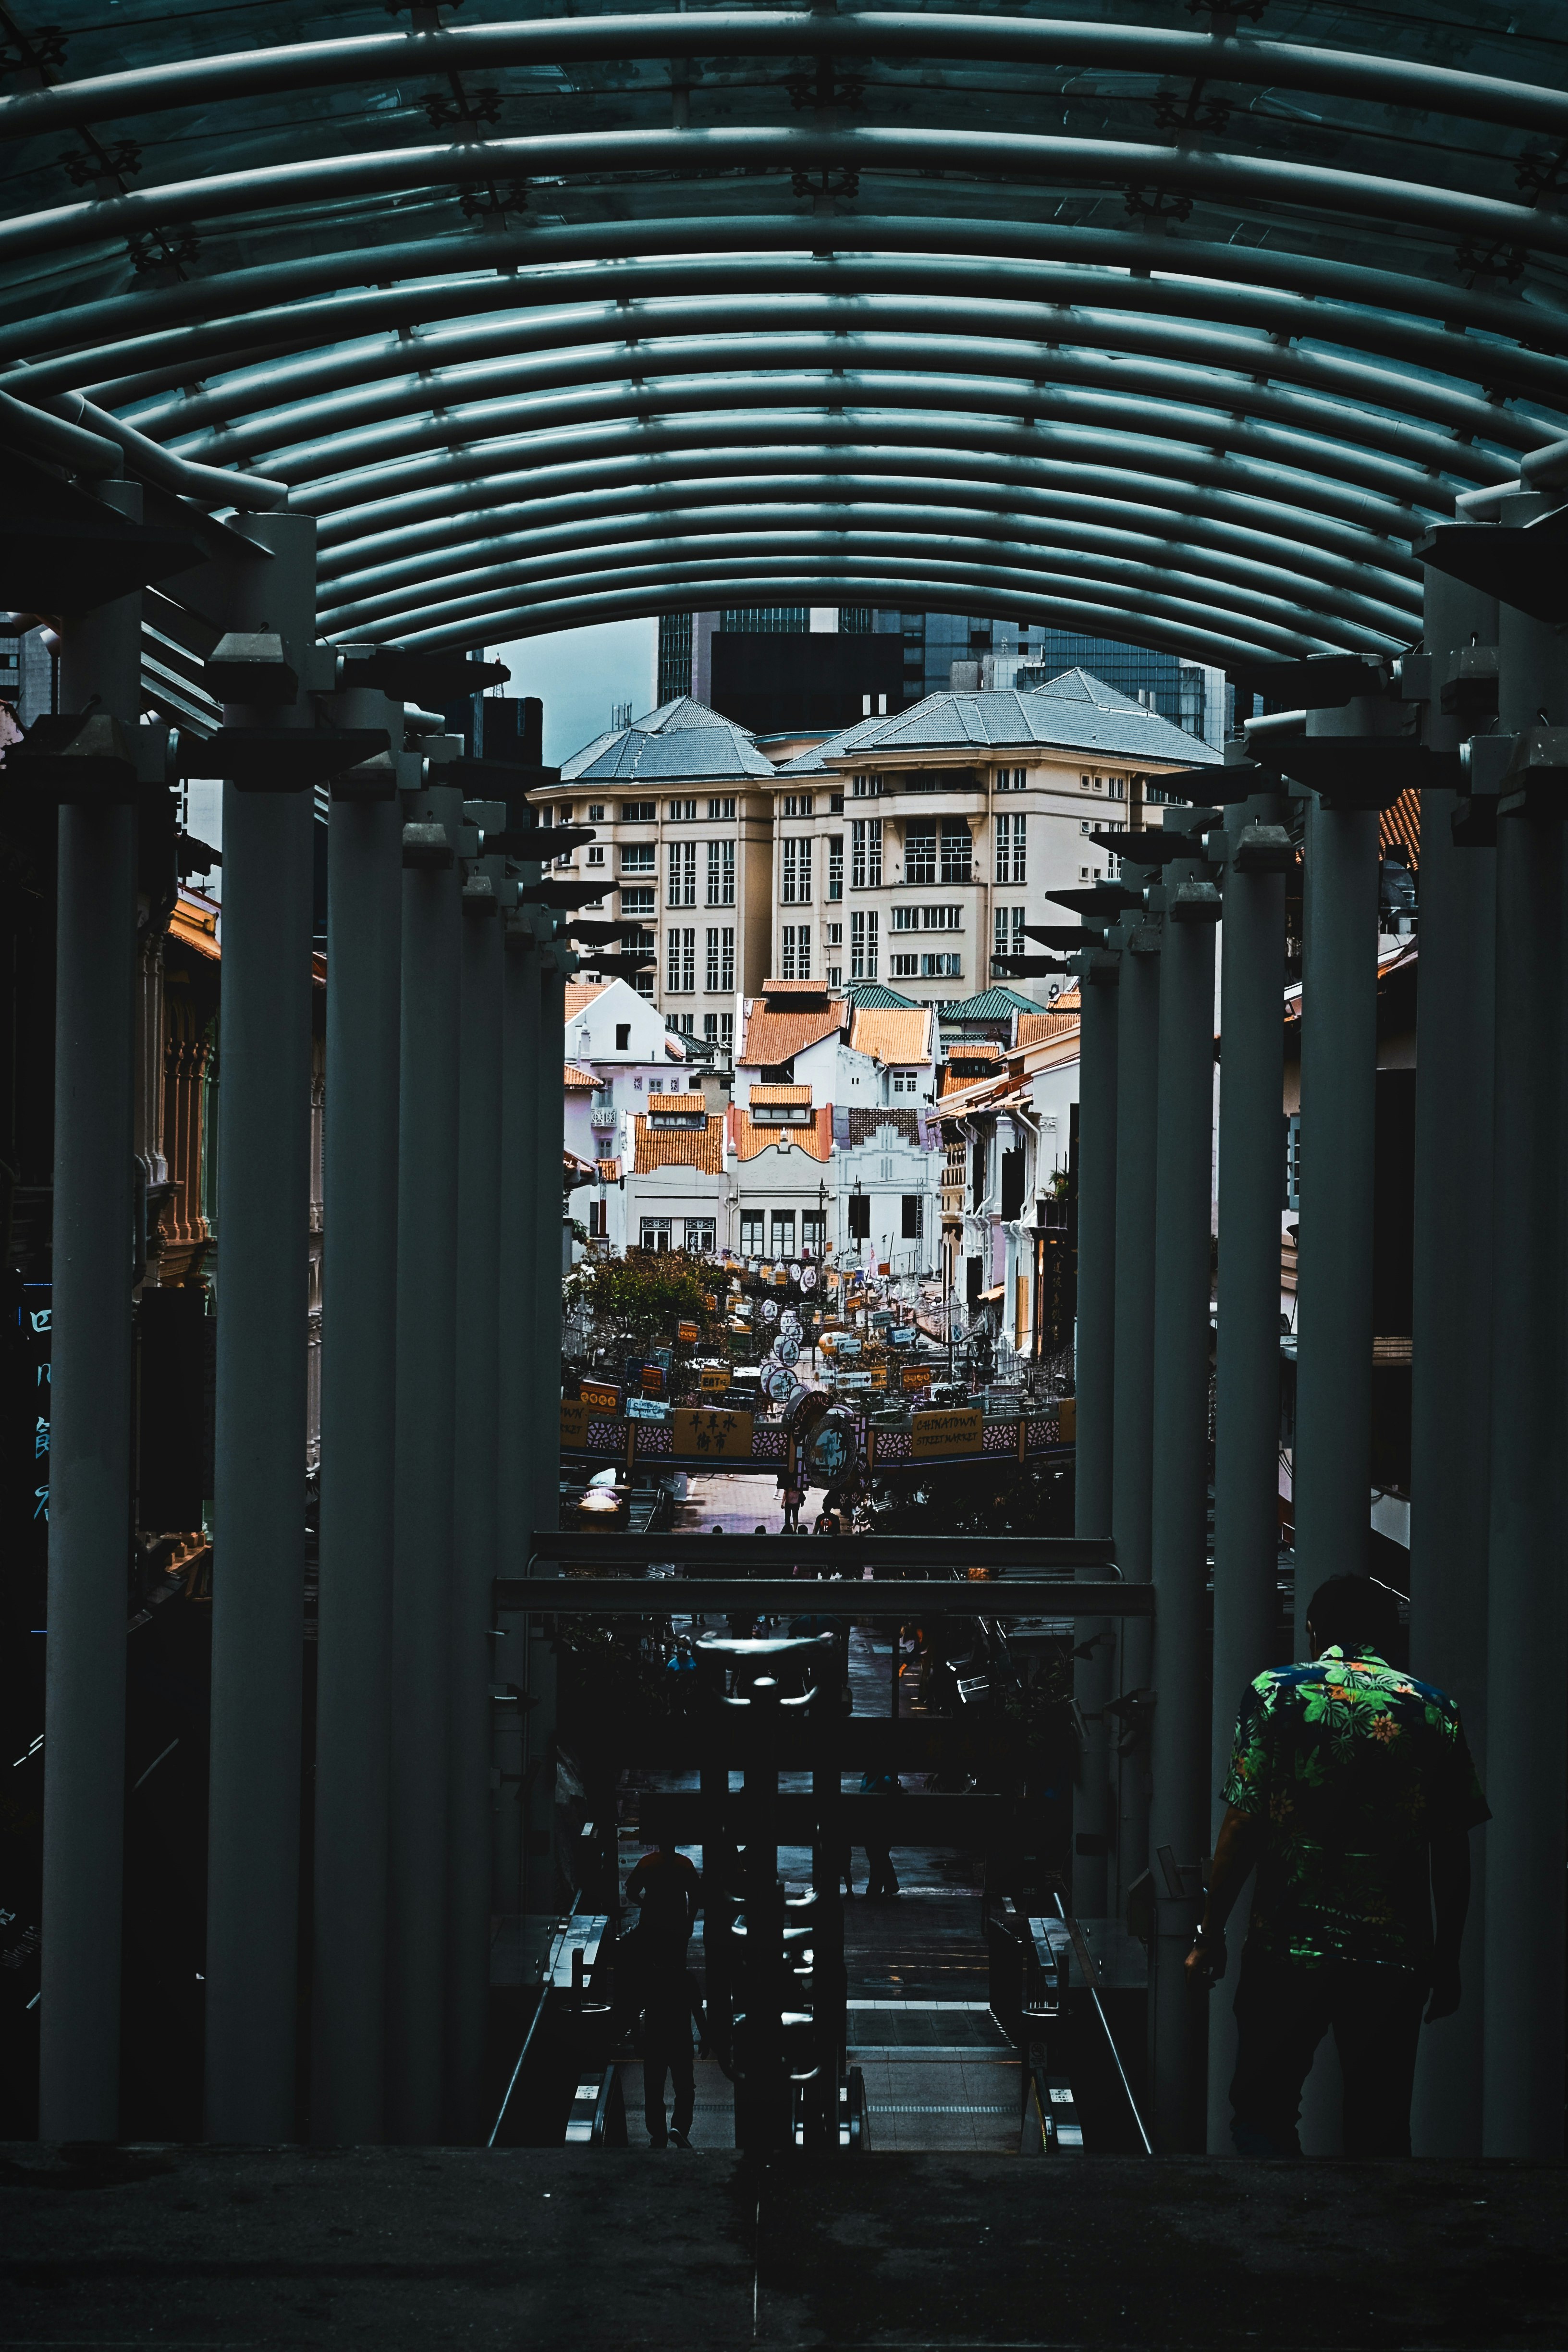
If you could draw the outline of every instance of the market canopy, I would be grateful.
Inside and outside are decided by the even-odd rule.
[[[973,610],[1164,646],[1240,671],[1258,657],[1400,648],[1419,633],[1418,538],[1466,492],[1517,478],[1521,459],[1568,433],[1568,23],[1548,0],[1400,12],[1250,0],[1235,9],[1105,6],[675,8],[533,15],[427,5],[310,9],[176,13],[136,0],[86,10],[67,0],[46,24],[2,16],[0,121],[11,164],[0,228],[0,436],[17,441],[18,403],[101,432],[114,416],[185,461],[237,469],[320,518],[321,627],[335,637],[456,649],[594,620],[752,600]]]

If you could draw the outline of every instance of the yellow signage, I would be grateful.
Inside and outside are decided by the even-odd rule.
[[[584,1381],[580,1382],[580,1400],[589,1411],[614,1415],[617,1411],[619,1404],[619,1391],[616,1386]]]
[[[664,1371],[659,1366],[645,1365],[641,1369],[640,1381],[641,1389],[646,1395],[658,1395],[664,1392],[666,1383]]]
[[[695,1344],[699,1337],[699,1328],[695,1321],[681,1320],[678,1323],[677,1337],[679,1342],[686,1344]]]
[[[901,1376],[902,1387],[907,1393],[927,1392],[931,1389],[932,1381],[931,1368],[928,1365],[906,1365],[902,1368]]]
[[[917,1412],[912,1418],[911,1453],[916,1456],[982,1452],[984,1439],[984,1412],[977,1408],[970,1410]]]
[[[870,1366],[868,1376],[870,1386],[879,1389],[886,1389],[888,1382],[888,1368],[885,1362],[876,1362]]]
[[[694,1455],[712,1458],[752,1459],[753,1415],[746,1412],[733,1412],[724,1409],[681,1408],[673,1416],[673,1451],[679,1457]]]
[[[703,1393],[723,1393],[729,1390],[731,1381],[731,1373],[729,1367],[701,1370],[699,1386]]]
[[[590,1406],[585,1401],[563,1401],[561,1406],[561,1444],[568,1448],[584,1448],[587,1443]]]

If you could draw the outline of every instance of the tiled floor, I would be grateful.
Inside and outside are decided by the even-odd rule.
[[[863,2073],[870,2126],[870,2152],[917,2152],[1016,2153],[1020,2140],[1021,2092],[1018,2062],[1011,2051],[957,2050],[945,2047],[888,2049],[878,2044],[853,2043],[848,2058]]]

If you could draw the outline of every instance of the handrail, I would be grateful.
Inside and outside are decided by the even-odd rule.
[[[657,1580],[622,1576],[535,1576],[496,1579],[492,1594],[497,1610],[562,1615],[657,1617],[742,1612],[793,1618],[811,1614],[846,1618],[889,1616],[908,1623],[937,1616],[1095,1618],[1154,1616],[1153,1585],[1019,1575],[976,1583],[931,1579],[746,1579],[717,1576]]]
[[[994,1571],[1043,1576],[1092,1567],[1114,1574],[1114,1549],[1111,1538],[1083,1538],[840,1535],[837,1537],[712,1535],[698,1530],[637,1536],[623,1532],[536,1530],[530,1537],[530,1558],[552,1561],[564,1568],[647,1568],[685,1561],[698,1573],[779,1562],[817,1568],[825,1573],[851,1569],[917,1570],[921,1576],[982,1565]]]
[[[1153,2156],[1152,2145],[1132,2092],[1098,1991],[1096,1966],[1077,1920],[1067,1913],[1058,1894],[1052,1896],[1058,1913],[1067,1927],[1096,2013],[1109,2046],[1126,2100],[1145,2154]]]

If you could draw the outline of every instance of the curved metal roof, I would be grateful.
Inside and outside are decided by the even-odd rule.
[[[1415,540],[1466,490],[1514,478],[1521,457],[1568,431],[1568,20],[1552,0],[1436,0],[1424,9],[1252,0],[1173,24],[1163,0],[817,9],[667,6],[524,16],[470,0],[456,23],[433,0],[320,14],[284,0],[265,15],[52,0],[47,26],[6,6],[0,125],[12,162],[0,217],[0,391],[82,420],[79,394],[184,457],[278,478],[321,522],[322,625],[337,636],[455,647],[634,613],[745,601],[924,605],[1046,620],[1220,662],[1406,644],[1419,629]]]

